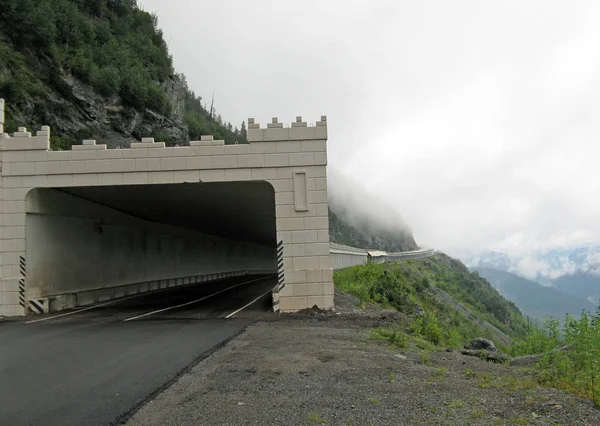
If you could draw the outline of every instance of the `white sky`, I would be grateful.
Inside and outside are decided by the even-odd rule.
[[[251,116],[264,125],[274,116],[290,123],[299,114],[312,123],[325,113],[329,122],[329,168],[363,183],[363,189],[380,196],[397,208],[411,226],[418,242],[452,253],[493,249],[513,253],[600,240],[600,1],[480,1],[413,0],[371,1],[245,1],[139,0],[143,9],[157,14],[178,71],[186,74],[190,87],[209,102],[214,91],[217,111],[234,125]]]

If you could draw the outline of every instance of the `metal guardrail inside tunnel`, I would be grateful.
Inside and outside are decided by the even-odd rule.
[[[433,255],[435,250],[433,248],[422,246],[416,250],[401,252],[388,252],[377,250],[364,249],[348,246],[332,243],[330,243],[330,252],[332,267],[335,270],[353,266],[366,264],[370,259],[376,263],[383,263],[391,261],[415,259],[419,259],[429,257]]]

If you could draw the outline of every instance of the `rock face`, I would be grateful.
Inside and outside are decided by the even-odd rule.
[[[109,148],[128,147],[130,143],[145,137],[156,136],[171,145],[188,143],[188,128],[181,122],[185,111],[186,83],[176,76],[164,82],[162,86],[172,106],[172,116],[167,117],[149,109],[139,110],[124,104],[119,96],[115,95],[107,97],[102,96],[91,87],[68,73],[54,70],[51,75],[44,75],[45,69],[41,64],[36,70],[40,76],[39,84],[44,87],[44,94],[31,95],[21,101],[21,107],[17,110],[8,105],[12,113],[12,126],[21,125],[37,131],[42,125],[50,125],[53,135],[63,138],[70,143],[81,143],[81,139],[97,139],[99,143],[106,143]],[[45,83],[51,79],[52,84]]]
[[[470,350],[484,350],[488,352],[497,352],[497,349],[494,343],[490,340],[482,338],[477,338],[470,341],[465,347],[465,349]]]

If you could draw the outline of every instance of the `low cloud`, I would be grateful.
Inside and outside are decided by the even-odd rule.
[[[418,241],[456,255],[493,249],[521,256],[536,250],[600,241],[600,174],[597,118],[600,114],[600,57],[597,53],[597,42],[600,38],[600,4],[594,2],[514,1],[495,2],[426,0],[421,2],[376,1],[280,2],[261,0],[249,3],[140,0],[144,9],[157,13],[178,70],[185,73],[192,89],[209,100],[214,91],[217,111],[234,125],[251,115],[263,123],[278,115],[285,122],[301,114],[310,122],[327,113],[329,121],[329,168],[353,179],[357,189],[390,204],[412,228]],[[523,261],[523,271],[543,270],[544,266],[533,259]]]

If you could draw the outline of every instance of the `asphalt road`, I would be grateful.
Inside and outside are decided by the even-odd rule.
[[[247,310],[264,310],[269,303],[269,291],[275,284],[275,278],[267,278],[245,284],[250,278],[237,278],[188,287],[176,288],[134,297],[117,303],[64,316],[30,317],[22,321],[0,322],[0,426],[39,425],[54,426],[115,424],[170,383],[188,368],[242,331],[251,320],[244,317],[246,310],[229,319],[225,317],[258,298]],[[41,319],[45,321],[28,322]]]

